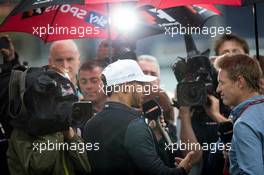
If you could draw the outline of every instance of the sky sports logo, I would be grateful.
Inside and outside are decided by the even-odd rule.
[[[104,16],[98,13],[94,12],[90,12],[90,14],[86,17],[85,21],[94,25],[95,26],[102,28],[106,28],[107,26],[107,18]]]
[[[45,8],[45,7],[33,9],[23,13],[22,18],[23,19],[29,18],[31,17],[38,16],[42,15],[46,13],[53,13],[57,11],[59,7],[59,13],[70,14],[79,20],[83,20],[88,23],[92,24],[96,27],[102,28],[103,29],[107,28],[108,22],[107,17],[104,15],[94,11],[89,11],[85,9],[74,6],[72,6],[68,4],[66,4],[59,6],[60,5],[56,5],[50,6]]]

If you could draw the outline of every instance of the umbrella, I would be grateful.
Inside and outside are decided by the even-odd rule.
[[[109,29],[108,23],[109,7],[110,7],[112,12],[121,3],[112,4],[109,6],[104,4],[87,4],[83,5],[79,4],[71,4],[55,5],[33,9],[27,11],[19,12],[21,8],[22,4],[26,4],[22,1],[10,14],[5,20],[3,24],[0,27],[0,32],[24,32],[32,34],[39,37],[46,42],[57,40],[66,39],[91,38],[109,38],[109,47],[111,47],[112,39],[127,38],[134,41],[149,36],[165,32],[161,26],[167,21],[161,18],[161,12],[167,16],[171,15],[174,20],[177,25],[186,21],[193,26],[201,26],[205,21],[219,12],[212,6],[207,5],[206,8],[196,6],[180,7],[162,10],[158,10],[151,6],[144,6],[132,5],[133,9],[136,10],[140,17],[140,21],[137,25],[139,30],[130,32],[131,33],[118,32],[114,29]],[[207,10],[208,9],[215,10],[215,13]],[[131,22],[131,19],[125,19],[123,20]],[[122,17],[122,13],[120,17]]]
[[[0,27],[0,32],[23,32],[32,34],[39,37],[46,42],[57,40],[66,39],[91,38],[107,38],[116,39],[120,37],[132,37],[136,40],[149,36],[164,32],[164,29],[160,27],[160,24],[169,23],[168,18],[163,18],[161,14],[172,17],[177,24],[177,25],[187,22],[193,26],[201,26],[209,18],[219,13],[219,11],[212,12],[207,10],[203,7],[193,6],[172,8],[170,9],[158,10],[151,6],[141,6],[133,5],[132,8],[138,14],[139,18],[137,31],[132,31],[131,33],[123,32],[119,32],[112,26],[110,37],[109,35],[107,9],[105,4],[82,5],[78,4],[64,4],[62,5],[54,5],[47,7],[43,7],[18,13],[17,9],[22,5],[18,5],[5,20]],[[110,5],[111,11],[114,11],[120,4]],[[206,8],[213,9],[213,6],[206,6]],[[123,20],[131,22],[131,19],[125,19]],[[121,18],[122,13],[119,18]],[[187,18],[186,16],[191,16]],[[192,19],[191,21],[187,19]]]
[[[256,51],[256,55],[258,59],[259,57],[259,48],[258,31],[257,16],[257,12],[256,3],[263,2],[264,2],[264,0],[141,0],[141,3],[151,4],[158,8],[168,8],[172,7],[179,6],[194,4],[211,4],[226,5],[239,6],[252,5],[253,19],[254,23],[255,35]]]

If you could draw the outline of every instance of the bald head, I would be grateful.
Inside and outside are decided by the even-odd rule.
[[[68,70],[72,77],[74,77],[77,75],[80,64],[80,54],[77,45],[71,40],[60,40],[62,41],[57,41],[53,42],[50,48],[49,57],[49,64],[58,68],[63,68]]]
[[[73,55],[73,54],[79,57],[80,56],[78,48],[74,41],[70,40],[59,40],[61,41],[57,41],[53,42],[50,48],[50,58],[53,58],[57,56],[58,55]]]

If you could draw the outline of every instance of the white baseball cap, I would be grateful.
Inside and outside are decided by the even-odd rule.
[[[143,82],[149,82],[153,81],[158,78],[157,77],[148,75],[145,75],[136,61],[131,59],[122,59],[124,60],[119,60],[109,65],[103,70],[102,74],[105,76],[106,80],[106,85],[109,86],[126,83],[134,81]]]

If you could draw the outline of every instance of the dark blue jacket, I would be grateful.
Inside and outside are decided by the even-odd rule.
[[[164,164],[164,163],[160,158],[157,152],[158,146],[150,129],[145,122],[141,114],[120,103],[112,102],[108,102],[102,111],[86,123],[84,131],[84,138],[86,142],[95,143],[99,143],[99,151],[88,151],[88,157],[91,164],[92,174],[142,174],[165,175],[181,175],[186,174],[183,168],[170,168]]]

